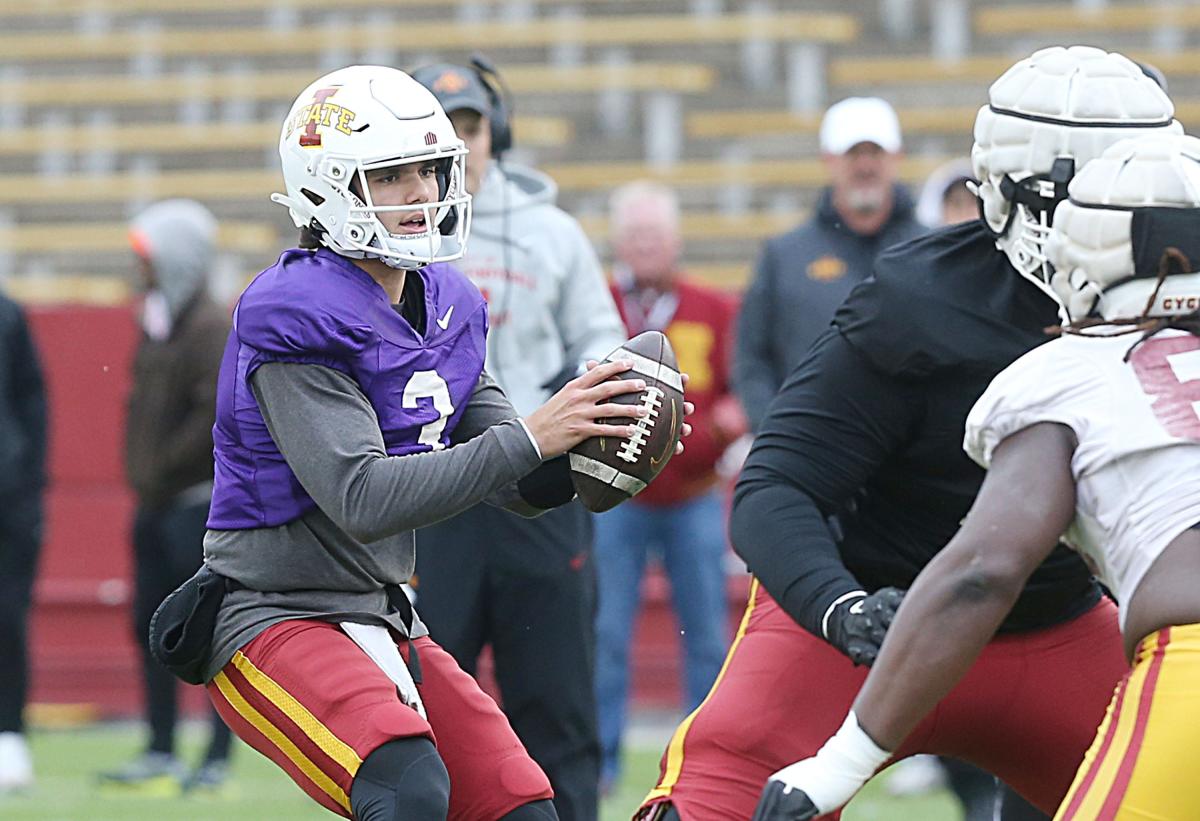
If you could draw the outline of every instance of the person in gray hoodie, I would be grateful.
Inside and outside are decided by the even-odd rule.
[[[475,673],[482,646],[491,643],[503,708],[519,737],[552,782],[558,816],[565,821],[596,819],[600,756],[593,689],[595,584],[592,519],[576,500],[531,520],[483,504],[420,533],[415,585],[421,614],[433,636],[468,672]],[[532,169],[498,161],[513,142],[505,96],[499,93],[496,71],[479,57],[468,67],[444,64],[420,68],[412,75],[435,94],[468,148],[467,186],[474,199],[470,244],[458,264],[488,300],[489,320],[486,367],[521,414],[532,411],[581,370],[588,359],[600,361],[625,341],[625,333],[595,252],[577,221],[555,205],[556,187],[548,177]]]
[[[231,735],[228,726],[212,711],[212,740],[202,764],[189,774],[174,754],[178,680],[150,656],[147,640],[150,618],[160,602],[200,567],[213,481],[213,430],[218,369],[230,324],[229,314],[210,297],[207,287],[215,256],[217,221],[204,205],[192,200],[171,199],[149,206],[133,220],[129,232],[145,294],[141,314],[142,334],[133,365],[133,386],[127,402],[125,473],[138,501],[133,526],[134,580],[133,634],[142,654],[142,671],[150,738],[146,752],[123,767],[100,775],[105,788],[168,795],[183,788],[216,788],[225,780]]]

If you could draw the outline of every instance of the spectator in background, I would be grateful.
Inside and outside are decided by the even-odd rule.
[[[927,179],[917,200],[916,216],[920,223],[928,228],[936,228],[980,218],[978,201],[968,185],[976,182],[969,159],[962,158],[950,161],[936,168]]]
[[[32,759],[24,734],[23,714],[28,686],[27,620],[42,534],[43,493],[46,482],[47,409],[44,384],[38,356],[22,310],[16,303],[0,294],[0,794],[29,787],[33,781]]]
[[[603,756],[603,783],[611,785],[618,776],[621,740],[625,719],[629,675],[628,652],[640,603],[641,580],[649,551],[659,552],[670,582],[685,658],[684,692],[689,712],[701,702],[718,674],[728,643],[724,563],[726,548],[725,512],[717,488],[716,465],[726,447],[746,431],[745,417],[730,385],[729,372],[735,304],[726,294],[686,279],[678,264],[682,248],[678,201],[671,188],[645,181],[624,185],[612,195],[610,207],[611,242],[614,255],[613,291],[630,336],[649,330],[665,331],[675,351],[681,370],[689,374],[688,397],[696,406],[694,433],[685,452],[666,467],[653,484],[634,499],[598,517],[596,554],[600,592],[596,686]]]
[[[756,431],[774,394],[813,341],[828,326],[835,310],[855,286],[869,275],[878,251],[922,232],[914,217],[911,196],[896,180],[902,152],[902,139],[898,117],[884,99],[851,97],[833,105],[824,115],[819,134],[820,150],[830,178],[809,221],[787,233],[766,241],[742,304],[737,330],[735,386],[752,427]]]
[[[212,737],[202,764],[189,775],[174,753],[178,703],[176,678],[150,656],[147,641],[150,619],[159,603],[200,568],[213,482],[213,430],[218,371],[231,320],[208,294],[207,281],[214,262],[217,221],[198,201],[175,199],[153,204],[134,219],[129,233],[146,292],[141,315],[142,334],[133,365],[133,386],[128,400],[125,451],[126,474],[138,502],[133,528],[135,586],[133,618],[134,639],[141,650],[150,739],[147,751],[124,767],[101,775],[102,784],[157,794],[187,788],[216,788],[225,780],[231,735],[223,720],[212,710]]]
[[[482,647],[491,643],[503,709],[522,743],[551,780],[558,816],[567,821],[593,821],[598,811],[599,748],[594,697],[596,570],[593,561],[593,519],[576,500],[532,520],[484,503],[420,532],[415,581],[421,615],[434,639],[474,676]],[[535,170],[499,160],[512,143],[508,109],[494,68],[477,58],[470,67],[444,64],[417,69],[412,76],[435,94],[469,151],[466,166],[467,188],[474,198],[470,245],[456,264],[488,299],[489,326],[485,367],[508,396],[518,414],[530,414],[583,369],[586,359],[601,361],[626,339],[595,252],[578,222],[555,205],[555,183]]]

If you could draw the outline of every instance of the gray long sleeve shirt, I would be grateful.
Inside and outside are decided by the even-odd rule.
[[[515,482],[538,466],[541,458],[504,394],[485,372],[452,436],[452,448],[407,456],[388,456],[373,409],[355,382],[343,373],[318,365],[267,363],[256,371],[250,381],[271,436],[317,508],[279,527],[207,532],[204,558],[211,569],[245,586],[226,595],[217,622],[205,679],[211,679],[242,647],[270,625],[295,618],[385,624],[403,634],[409,631],[388,602],[385,585],[406,583],[415,568],[415,529],[448,518],[484,500],[528,516],[540,511],[521,500]],[[428,634],[418,618],[412,626],[412,638]]]

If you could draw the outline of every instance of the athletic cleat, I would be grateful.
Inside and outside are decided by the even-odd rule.
[[[33,780],[32,759],[27,742],[22,734],[15,732],[2,732],[0,736],[0,794],[25,790],[32,786]]]
[[[207,761],[191,772],[183,784],[183,790],[190,795],[220,795],[228,790],[229,765],[225,760]]]
[[[153,751],[148,751],[120,769],[100,774],[99,778],[102,791],[130,795],[142,795],[148,797],[177,797],[182,794],[186,771],[182,764],[172,754]]]

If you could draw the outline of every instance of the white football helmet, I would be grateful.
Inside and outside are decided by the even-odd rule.
[[[270,199],[287,207],[297,228],[310,228],[323,246],[349,258],[379,258],[391,267],[412,269],[461,257],[470,227],[470,197],[465,188],[464,162],[467,151],[434,95],[402,71],[381,66],[351,66],[320,77],[299,95],[283,123],[279,147],[287,195],[273,194]],[[372,169],[435,161],[440,198],[432,203],[378,206],[373,203],[364,173]],[[419,212],[424,214],[426,231],[416,234],[391,234],[377,216],[382,212]]]
[[[1182,134],[1182,128],[1173,118],[1175,107],[1160,87],[1127,57],[1086,46],[1044,48],[1011,67],[989,89],[989,104],[979,110],[975,124],[972,159],[983,218],[1017,271],[1051,295],[1048,269],[1044,249],[1056,204],[1067,197],[1067,187],[1076,170],[1118,141],[1140,133]]]
[[[1073,319],[1083,319],[1094,311],[1106,320],[1187,314],[1200,309],[1200,273],[1190,273],[1200,268],[1200,139],[1190,136],[1143,136],[1113,145],[1101,157],[1086,164],[1069,186],[1070,197],[1057,207],[1046,251],[1054,270],[1051,285]],[[1168,248],[1180,252],[1159,288],[1158,279]]]

